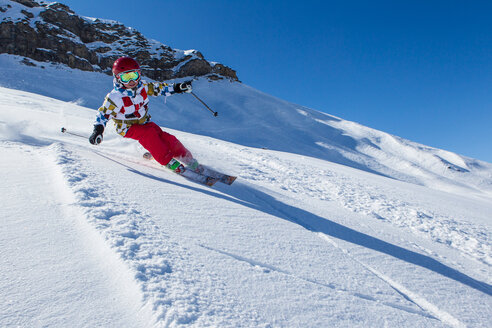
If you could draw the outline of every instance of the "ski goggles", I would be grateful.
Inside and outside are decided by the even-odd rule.
[[[129,72],[125,72],[121,73],[117,76],[120,81],[124,83],[127,83],[133,80],[139,80],[140,76],[140,75],[138,71],[127,71]]]

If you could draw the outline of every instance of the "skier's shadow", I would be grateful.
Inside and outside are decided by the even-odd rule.
[[[492,285],[475,279],[432,258],[389,243],[375,237],[357,231],[297,207],[286,204],[263,192],[238,181],[231,186],[226,186],[219,183],[213,188],[185,184],[170,180],[151,174],[142,172],[132,167],[103,155],[98,154],[125,167],[131,172],[147,178],[195,191],[217,198],[233,202],[246,207],[295,223],[312,232],[320,232],[328,236],[335,238],[385,254],[406,262],[416,265],[442,275],[486,294],[492,297]]]

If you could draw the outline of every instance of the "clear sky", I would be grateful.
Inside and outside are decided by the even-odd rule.
[[[146,36],[178,49],[195,49],[201,51],[207,60],[220,62],[236,70],[240,80],[244,83],[274,96],[418,142],[487,161],[492,163],[492,1],[417,0],[387,1],[345,1],[285,0],[281,1],[233,0],[182,1],[158,0],[61,0],[80,15],[117,20],[140,31]]]

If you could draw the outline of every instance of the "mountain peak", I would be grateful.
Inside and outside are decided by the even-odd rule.
[[[221,79],[226,78],[238,81],[236,73],[233,69],[221,64],[207,61],[199,51],[193,50],[186,51],[174,49],[158,41],[149,39],[144,36],[136,29],[128,27],[117,21],[79,16],[66,5],[55,2],[36,2],[32,0],[0,0],[0,53],[5,53],[23,56],[39,61],[59,63],[64,64],[72,68],[88,71],[95,71],[111,74],[111,68],[115,59],[122,56],[131,56],[137,59],[141,65],[144,75],[154,80],[166,80],[190,76],[207,76],[211,79]]]

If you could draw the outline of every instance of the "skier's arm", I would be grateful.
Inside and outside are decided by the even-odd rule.
[[[169,96],[175,93],[174,90],[173,86],[166,83],[158,82],[152,82],[148,83],[145,83],[147,94],[149,96],[161,96],[159,95]]]
[[[158,96],[160,95],[169,96],[176,93],[191,92],[192,88],[191,81],[180,83],[175,83],[170,85],[166,83],[158,82],[154,82],[146,83],[147,91],[148,96]]]

